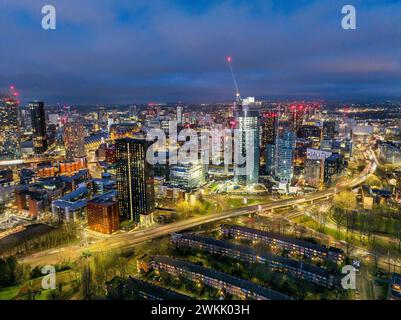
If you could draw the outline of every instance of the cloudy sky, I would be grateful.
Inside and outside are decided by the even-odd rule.
[[[50,103],[85,104],[182,101],[188,102],[225,101],[233,98],[234,92],[233,82],[225,59],[229,55],[233,56],[234,66],[243,96],[305,98],[354,99],[401,98],[401,1],[357,0],[342,1],[332,0],[263,0],[259,1],[231,0],[67,0],[0,0],[0,90],[14,84],[18,87],[23,101],[38,99]],[[55,5],[57,12],[57,30],[44,31],[41,26],[41,7],[46,4]],[[353,4],[357,11],[357,30],[343,30],[341,9],[344,4]]]

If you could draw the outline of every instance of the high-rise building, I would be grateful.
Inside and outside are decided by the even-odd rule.
[[[91,230],[105,234],[111,234],[115,232],[119,229],[119,221],[118,206],[117,202],[110,199],[103,199],[99,197],[88,202],[87,207],[87,214],[88,226]]]
[[[237,119],[238,138],[242,146],[241,148],[242,156],[247,159],[244,164],[237,164],[235,170],[235,180],[239,183],[248,185],[260,182],[259,181],[260,153],[260,149],[259,147],[260,143],[259,128],[260,124],[259,117],[259,107],[255,105],[254,98],[248,98],[243,100],[242,105],[242,109]],[[251,161],[247,161],[251,159]]]
[[[185,164],[179,163],[170,167],[170,180],[171,184],[175,186],[184,188],[189,190],[196,189],[203,185],[205,181],[203,166],[201,162],[198,159],[196,162],[192,163]]]
[[[290,127],[292,131],[297,132],[303,123],[305,114],[305,109],[304,105],[292,105],[290,108],[290,112],[289,117]]]
[[[324,168],[324,182],[327,184],[331,184],[335,178],[339,176],[341,174],[343,167],[343,159],[341,155],[339,154],[332,154],[331,156],[325,159]]]
[[[275,148],[277,130],[278,122],[278,114],[274,113],[268,113],[263,116],[261,128],[262,128],[262,138],[261,149],[264,160],[265,165],[267,174],[271,174],[274,170],[275,159],[276,155]]]
[[[34,150],[35,154],[40,154],[44,153],[47,149],[48,145],[47,146],[46,126],[44,106],[44,102],[35,101],[28,104],[29,105],[33,135],[33,142]]]
[[[321,128],[315,125],[302,125],[302,126],[298,128],[297,134],[297,138],[302,139],[309,140],[313,140],[320,141],[322,137],[322,132]]]
[[[66,153],[66,161],[72,161],[77,158],[81,158],[86,157],[85,146],[84,141],[85,135],[85,131],[82,122],[69,122],[65,124],[64,131],[64,141]]]
[[[183,121],[182,122],[183,118],[182,120],[183,116],[183,107],[181,106],[177,106],[177,124],[180,125],[181,125]]]
[[[323,124],[323,139],[335,139],[337,132],[337,126],[336,122],[332,121],[325,121]]]
[[[318,188],[323,181],[323,172],[324,170],[323,161],[318,159],[306,159],[305,162],[305,176],[306,184],[313,187]]]
[[[19,112],[19,105],[16,93],[7,95],[0,96],[0,159],[9,160],[19,158],[21,154],[20,137]]]
[[[296,143],[295,134],[290,123],[286,122],[279,123],[278,132],[276,137],[277,155],[276,175],[281,182],[290,182],[293,176],[294,164],[293,166],[294,156],[294,152]]]
[[[155,206],[154,179],[153,168],[146,160],[146,153],[148,142],[145,140],[129,138],[124,138],[116,140],[115,148],[116,170],[116,174],[118,197],[118,204],[120,217],[120,221],[132,221],[136,223],[147,224],[153,222],[153,213]]]

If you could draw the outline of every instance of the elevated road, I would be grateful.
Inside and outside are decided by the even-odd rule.
[[[48,264],[55,264],[67,260],[76,260],[84,251],[96,252],[125,249],[140,243],[160,237],[168,235],[175,232],[179,232],[202,225],[240,216],[271,211],[278,209],[292,207],[303,204],[311,204],[316,201],[323,200],[327,200],[334,196],[342,188],[349,187],[353,188],[363,183],[369,175],[376,170],[376,165],[370,154],[365,168],[357,177],[348,182],[340,184],[335,188],[320,191],[303,196],[280,200],[263,204],[250,206],[198,217],[195,217],[165,225],[158,225],[145,229],[115,235],[98,241],[85,247],[81,245],[70,245],[55,249],[46,250],[20,259],[22,263],[27,263],[32,266]]]

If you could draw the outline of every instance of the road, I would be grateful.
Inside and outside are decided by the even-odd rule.
[[[319,200],[328,199],[335,195],[340,188],[347,187],[354,187],[364,182],[367,176],[375,170],[376,165],[371,159],[359,176],[346,183],[341,184],[336,188],[327,189],[303,196],[299,196],[289,199],[280,200],[263,204],[234,209],[203,216],[190,218],[184,221],[180,221],[165,225],[156,225],[146,229],[111,236],[84,247],[81,245],[69,245],[54,249],[39,252],[20,259],[21,262],[29,264],[33,267],[38,265],[51,264],[56,264],[66,260],[72,260],[77,259],[84,251],[96,252],[122,249],[131,247],[139,243],[143,242],[202,225],[240,216],[255,213],[271,212],[276,209],[292,207],[303,204],[312,203]]]

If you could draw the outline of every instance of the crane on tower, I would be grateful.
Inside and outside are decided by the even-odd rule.
[[[230,69],[233,81],[235,86],[236,92],[236,99],[237,103],[240,103],[242,101],[241,98],[241,97],[238,84],[234,71],[232,64],[232,57],[230,56],[228,56],[227,59],[228,64]]]

